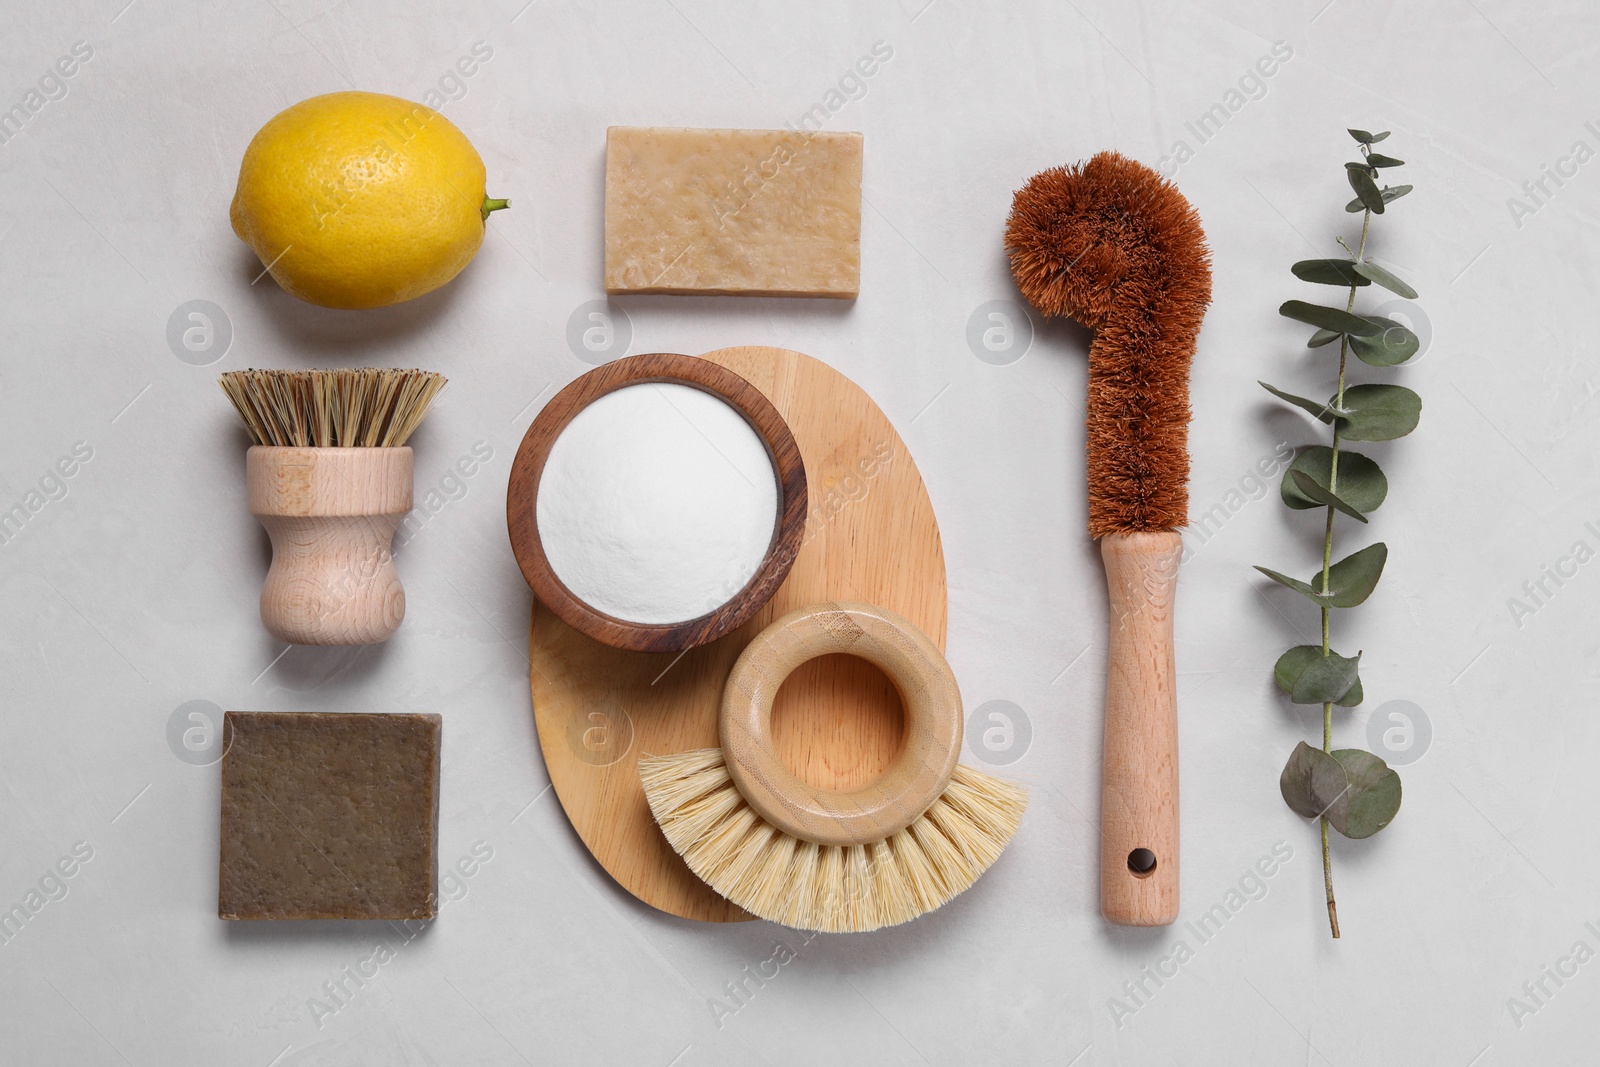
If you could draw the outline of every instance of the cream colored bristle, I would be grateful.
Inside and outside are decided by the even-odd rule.
[[[1027,803],[1026,791],[1012,783],[958,764],[942,796],[916,821],[886,840],[851,846],[822,846],[784,834],[758,816],[738,792],[728,774],[721,749],[711,748],[664,756],[645,756],[638,761],[646,799],[667,840],[695,873],[726,898],[755,915],[794,928],[832,932],[864,931],[904,923],[941,905],[969,887],[992,864],[1015,833]]]
[[[420,424],[433,400],[447,382],[440,374],[417,370],[363,368],[297,371],[253,369],[223,373],[219,383],[236,408],[256,445],[301,447],[401,447]]]

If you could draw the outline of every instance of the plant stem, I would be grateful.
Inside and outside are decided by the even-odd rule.
[[[1332,937],[1338,939],[1340,934],[1331,875],[1331,856],[1329,844],[1328,821],[1325,815],[1320,821],[1320,829],[1326,899]],[[1329,592],[1335,509],[1330,505],[1326,510],[1321,581],[1321,592],[1325,595]],[[1349,342],[1348,334],[1341,337],[1338,383],[1334,406],[1343,410]],[[1336,495],[1340,438],[1339,424],[1336,417],[1333,423],[1333,437],[1330,461],[1329,491]],[[1324,658],[1330,654],[1330,606],[1324,603],[1321,607],[1321,648]],[[1331,752],[1333,701],[1323,703],[1323,752]],[[1371,209],[1363,211],[1363,222],[1357,259],[1363,258],[1370,225]],[[1348,294],[1346,312],[1353,312],[1358,287],[1353,281]]]
[[[1336,906],[1331,879],[1331,860],[1329,848],[1328,821],[1324,817],[1321,821],[1321,838],[1325,878],[1326,900],[1332,938],[1338,939],[1340,935]]]

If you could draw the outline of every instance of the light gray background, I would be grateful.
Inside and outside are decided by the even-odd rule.
[[[20,501],[78,441],[94,454],[0,553],[0,907],[20,902],[80,840],[94,855],[0,952],[0,1058],[9,1063],[452,1064],[1466,1064],[1571,1063],[1590,1057],[1600,962],[1529,1000],[1520,987],[1585,943],[1600,950],[1593,687],[1600,562],[1587,562],[1520,620],[1508,603],[1581,541],[1600,549],[1593,330],[1600,161],[1517,214],[1507,202],[1581,141],[1600,149],[1594,9],[1490,0],[1011,4],[747,5],[655,0],[617,9],[556,0],[377,5],[313,0],[10,2],[0,17],[0,104],[10,106],[80,39],[94,56],[0,153],[0,505]],[[662,916],[620,891],[587,856],[549,790],[530,715],[524,640],[530,601],[508,548],[501,504],[512,451],[543,397],[589,367],[566,343],[570,315],[600,294],[603,129],[609,124],[771,127],[799,119],[881,40],[894,54],[827,125],[866,132],[862,297],[856,302],[624,298],[633,352],[770,343],[824,358],[871,392],[905,437],[940,515],[950,581],[949,653],[969,707],[1010,700],[1032,725],[1031,745],[1001,772],[1029,784],[1030,812],[1006,855],[965,897],[903,929],[813,940],[768,924],[713,927]],[[1004,367],[979,360],[965,341],[969,315],[990,300],[1015,300],[999,241],[1012,191],[1034,171],[1112,147],[1154,164],[1182,139],[1195,151],[1176,178],[1203,215],[1216,256],[1215,293],[1194,372],[1193,515],[1221,503],[1227,519],[1184,568],[1178,621],[1183,759],[1184,920],[1198,919],[1280,841],[1294,854],[1216,936],[1107,928],[1095,903],[1099,722],[1106,626],[1101,567],[1084,530],[1082,330],[1040,323],[1027,354]],[[1365,746],[1369,717],[1390,700],[1412,701],[1432,724],[1432,747],[1404,773],[1405,808],[1382,836],[1334,846],[1344,940],[1328,940],[1313,828],[1283,807],[1276,776],[1295,742],[1317,736],[1316,710],[1288,708],[1268,673],[1280,649],[1314,635],[1313,609],[1251,572],[1253,562],[1309,573],[1321,523],[1253,489],[1252,465],[1319,428],[1270,404],[1255,379],[1314,394],[1329,383],[1329,359],[1275,312],[1280,300],[1334,295],[1291,279],[1290,261],[1339,252],[1349,125],[1388,130],[1416,192],[1375,225],[1374,251],[1421,289],[1432,345],[1396,376],[1426,400],[1416,436],[1367,449],[1387,466],[1392,497],[1367,530],[1340,520],[1341,546],[1387,540],[1390,571],[1366,607],[1337,617],[1336,647],[1362,651],[1368,705],[1339,717],[1338,741]],[[249,709],[437,711],[446,717],[442,860],[493,850],[415,941],[363,924],[229,926],[215,919],[218,770],[178,759],[166,726],[186,701]],[[419,496],[482,440],[494,454],[400,553],[410,610],[399,636],[379,649],[285,651],[255,617],[266,548],[243,503],[243,436],[213,380],[225,368],[354,364],[435,367],[452,383],[415,439]],[[271,114],[308,95],[355,87],[420,98],[481,40],[493,53],[444,110],[483,153],[493,195],[509,196],[476,262],[445,291],[384,312],[338,313],[301,305],[276,288],[230,231],[226,213],[243,147]],[[169,315],[194,298],[216,302],[233,328],[231,350],[209,367],[181,362],[165,341]],[[1278,40],[1294,54],[1205,144],[1184,127],[1224,97]],[[400,947],[336,1013],[319,1019],[310,1002],[385,938]],[[717,1018],[712,1001],[778,943],[796,954],[734,1014]],[[1194,957],[1129,1016],[1111,1002],[1183,939]],[[969,733],[968,762],[999,759]]]

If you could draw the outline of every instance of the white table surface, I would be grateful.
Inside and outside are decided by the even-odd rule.
[[[1577,2],[1049,4],[757,5],[661,0],[611,10],[562,0],[369,4],[283,0],[8,3],[0,17],[0,106],[17,102],[80,40],[93,54],[0,152],[0,506],[53,492],[0,552],[0,908],[44,884],[55,893],[0,950],[0,1060],[8,1064],[970,1064],[1540,1064],[1590,1061],[1600,989],[1595,706],[1599,525],[1594,324],[1600,161],[1515,213],[1507,202],[1583,142],[1600,149],[1596,12]],[[969,707],[1009,700],[1032,739],[1009,765],[969,733],[966,760],[1027,782],[1033,799],[1022,830],[992,872],[944,910],[886,933],[813,939],[769,924],[703,925],[658,914],[619,889],[588,856],[554,800],[534,736],[524,654],[530,598],[507,547],[502,502],[511,456],[540,399],[590,366],[567,345],[570,318],[600,294],[602,137],[608,123],[769,128],[800,119],[881,40],[893,54],[826,123],[867,135],[861,299],[622,298],[634,352],[767,344],[805,350],[856,379],[890,415],[922,470],[942,525],[950,588],[949,652]],[[969,318],[987,301],[1016,301],[999,240],[1012,191],[1034,171],[1113,147],[1153,164],[1183,139],[1194,152],[1177,173],[1215,248],[1215,293],[1194,373],[1192,512],[1227,516],[1185,566],[1177,621],[1183,756],[1184,922],[1158,931],[1111,929],[1097,917],[1095,825],[1106,621],[1100,562],[1083,529],[1084,331],[1036,322],[1030,351],[1006,366],[980,361],[966,341]],[[1431,345],[1394,379],[1425,397],[1418,434],[1370,449],[1391,476],[1391,497],[1367,530],[1340,521],[1340,546],[1387,540],[1390,570],[1366,607],[1337,616],[1336,647],[1362,650],[1367,706],[1339,716],[1338,741],[1366,747],[1369,721],[1409,702],[1432,727],[1396,823],[1374,840],[1333,844],[1344,939],[1328,940],[1314,829],[1281,803],[1276,777],[1294,743],[1318,735],[1318,711],[1287,706],[1269,679],[1277,652],[1313,635],[1314,610],[1250,571],[1253,562],[1308,573],[1320,551],[1317,515],[1285,511],[1249,474],[1279,444],[1317,438],[1308,420],[1274,407],[1255,380],[1315,394],[1330,374],[1276,304],[1327,295],[1290,277],[1292,260],[1340,253],[1349,125],[1386,130],[1416,192],[1375,225],[1374,250],[1419,287]],[[414,941],[374,923],[229,925],[215,918],[218,773],[169,745],[169,721],[191,700],[221,709],[438,711],[446,718],[441,859],[493,852]],[[305,306],[278,290],[228,228],[227,211],[243,146],[266,118],[302,97],[356,86],[421,99],[480,41],[492,52],[443,109],[483,153],[493,195],[511,197],[473,266],[442,292],[389,310],[346,314]],[[256,619],[265,540],[243,505],[242,434],[213,381],[227,368],[353,364],[435,367],[452,383],[417,437],[417,488],[454,492],[400,553],[410,612],[387,647],[285,650]],[[232,342],[193,366],[168,347],[167,320],[192,299],[221,308]],[[1278,40],[1293,53],[1203,144],[1184,126],[1219,102]],[[1277,846],[1293,854],[1207,941],[1189,927]],[[738,1002],[725,989],[777,953],[794,957]],[[471,480],[443,481],[479,441],[493,454]],[[394,956],[360,987],[348,979],[382,940]],[[1143,976],[1184,942],[1189,956],[1161,986]],[[93,855],[56,888],[48,873],[76,847]],[[1549,565],[1569,574],[1534,603],[1524,591]],[[93,455],[59,483],[49,472],[76,447]]]

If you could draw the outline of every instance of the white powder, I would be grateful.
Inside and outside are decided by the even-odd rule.
[[[680,384],[652,383],[626,386],[600,398],[578,413],[558,436],[543,468],[534,514],[546,557],[559,581],[591,607],[625,621],[652,624],[676,623],[696,618],[726,603],[746,585],[765,557],[777,520],[777,477],[763,441],[736,409],[704,391]]]

